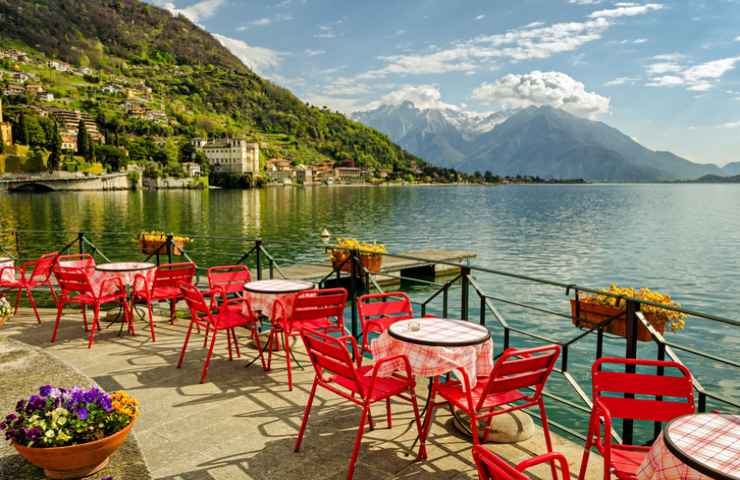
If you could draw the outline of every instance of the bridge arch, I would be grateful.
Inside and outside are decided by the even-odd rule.
[[[56,189],[46,183],[40,182],[35,182],[31,181],[29,182],[25,182],[14,184],[9,187],[9,192],[34,192],[39,193],[52,192]]]

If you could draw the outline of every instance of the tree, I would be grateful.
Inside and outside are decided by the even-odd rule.
[[[210,171],[210,163],[205,153],[201,150],[196,150],[195,157],[194,161],[200,165],[201,176],[208,176]]]
[[[29,145],[29,132],[27,126],[26,117],[25,113],[21,113],[17,123],[13,129],[14,141],[15,143],[25,145]]]
[[[125,151],[123,149],[110,145],[100,145],[95,147],[95,155],[98,160],[112,171],[119,171],[128,164],[128,158]]]
[[[24,135],[27,135],[27,145],[37,147],[42,147],[46,145],[47,141],[47,136],[41,121],[40,118],[35,115],[24,115],[24,127],[25,131]]]
[[[92,156],[90,139],[84,122],[81,118],[78,124],[77,143],[77,153],[82,156],[87,160]]]
[[[50,154],[47,160],[47,170],[51,173],[60,169],[61,161],[62,140],[58,130],[58,126],[56,122],[52,122],[52,127],[50,133],[50,138],[47,146],[50,151]]]
[[[33,148],[29,156],[26,161],[26,170],[29,172],[35,173],[44,171],[45,167],[43,156],[41,150],[37,148]]]

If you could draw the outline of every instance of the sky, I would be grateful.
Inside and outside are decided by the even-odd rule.
[[[600,120],[624,132],[651,149],[668,150],[696,162],[723,164],[740,160],[740,0],[660,0],[641,2],[600,0],[148,0],[154,4],[183,15],[211,33],[257,73],[290,90],[305,101],[348,113],[409,100],[422,108],[451,108],[465,112],[482,113],[533,105],[551,105],[594,120]]]

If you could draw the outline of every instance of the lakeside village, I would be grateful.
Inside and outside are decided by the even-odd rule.
[[[169,118],[165,108],[165,98],[158,95],[143,81],[32,55],[17,49],[0,47],[0,181],[28,180],[38,178],[74,179],[123,172],[128,176],[127,188],[206,188],[210,187],[245,188],[266,185],[312,185],[440,183],[421,166],[412,161],[410,170],[398,172],[388,168],[368,168],[356,165],[351,159],[336,161],[328,159],[306,164],[299,158],[285,158],[279,154],[280,137],[276,136],[268,142],[242,136],[174,138],[167,134]],[[489,172],[468,175],[451,170],[444,183],[547,183],[559,181],[523,176],[501,178]],[[101,112],[95,117],[84,110],[92,105],[106,105],[120,117],[113,117]]]

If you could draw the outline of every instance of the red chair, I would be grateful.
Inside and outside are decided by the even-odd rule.
[[[91,273],[95,271],[96,262],[91,254],[83,253],[75,254],[59,255],[56,260],[56,265],[62,268],[79,268],[84,270],[88,273]]]
[[[292,377],[291,356],[289,338],[293,336],[299,336],[303,328],[319,329],[329,333],[334,332],[344,334],[344,310],[346,305],[348,294],[346,290],[342,288],[307,290],[296,294],[290,314],[284,303],[279,299],[274,302],[272,313],[272,327],[268,340],[268,354],[267,369],[271,370],[271,363],[273,347],[279,340],[279,336],[282,332],[287,365],[289,390],[292,390]]]
[[[562,480],[569,480],[570,476],[567,459],[560,452],[552,452],[526,460],[514,466],[511,465],[481,445],[473,447],[473,456],[477,469],[479,480],[530,480],[523,472],[532,467],[544,463],[549,463],[553,468],[556,463],[560,465]],[[553,480],[558,480],[559,477],[553,475]]]
[[[56,265],[54,273],[61,291],[57,299],[57,314],[51,343],[55,342],[57,335],[63,309],[66,304],[75,304],[80,306],[83,314],[83,320],[86,332],[88,331],[87,318],[85,312],[85,306],[93,307],[94,315],[92,325],[89,329],[88,348],[91,348],[94,342],[95,332],[100,329],[99,320],[101,305],[112,303],[121,305],[125,320],[128,324],[128,330],[133,336],[135,332],[128,303],[128,295],[125,287],[120,278],[112,276],[104,278],[100,283],[96,291],[92,284],[90,273],[85,268],[67,267]]]
[[[23,263],[20,267],[13,266],[0,268],[0,289],[17,290],[14,314],[17,313],[19,307],[22,294],[25,292],[37,319],[37,323],[41,323],[40,317],[35,300],[32,293],[33,288],[44,286],[49,288],[52,297],[56,302],[56,293],[52,284],[51,279],[54,264],[58,255],[57,251],[43,255],[36,260]],[[11,280],[3,280],[5,276],[10,276]],[[10,275],[5,272],[10,271]]]
[[[682,364],[670,361],[614,358],[601,358],[592,365],[592,387],[593,405],[588,432],[578,478],[584,480],[591,448],[595,446],[604,459],[604,480],[610,480],[612,472],[619,480],[634,480],[638,469],[649,450],[649,446],[612,443],[612,427],[614,418],[649,421],[666,422],[679,416],[694,413],[695,407],[691,372]],[[629,365],[637,368],[641,366],[661,368],[667,373],[674,372],[680,375],[661,375],[642,373],[625,373],[624,368]],[[618,365],[623,371],[608,371],[601,368],[607,365]],[[642,398],[624,398],[625,394],[644,396]],[[669,401],[660,397],[672,397]],[[603,437],[601,424],[603,421]]]
[[[425,441],[431,426],[433,412],[436,407],[448,404],[465,412],[470,417],[472,436],[474,445],[479,445],[478,420],[487,422],[483,435],[483,442],[487,441],[491,428],[491,421],[494,416],[534,406],[539,407],[548,452],[552,452],[552,445],[542,393],[545,384],[554,367],[560,352],[559,345],[548,345],[534,348],[505,350],[496,362],[488,377],[479,377],[474,388],[470,388],[470,381],[465,371],[461,370],[463,381],[449,381],[442,384],[437,377],[433,383],[430,400],[424,423],[424,428],[420,440],[419,459],[426,459]],[[444,402],[434,403],[437,393],[444,398]],[[528,388],[533,390],[522,391]]]
[[[307,352],[315,370],[315,375],[304,413],[303,418],[295,446],[295,452],[299,451],[303,439],[312,405],[318,385],[354,403],[362,408],[359,425],[349,466],[348,479],[352,479],[366,422],[373,428],[370,412],[371,405],[385,400],[388,426],[391,427],[391,397],[400,397],[412,404],[418,433],[421,434],[421,421],[415,393],[415,381],[407,358],[402,355],[380,359],[370,366],[361,366],[362,357],[358,354],[356,340],[351,336],[333,337],[312,329],[303,329],[301,335]],[[403,361],[405,376],[379,377],[378,373],[380,368],[385,362]],[[347,347],[348,342],[357,363],[353,362]]]
[[[386,293],[367,294],[358,298],[357,307],[363,335],[361,350],[362,355],[369,350],[369,333],[383,333],[389,326],[398,321],[411,318],[413,317],[413,310],[411,302],[407,294],[400,292],[388,292]]]
[[[208,268],[208,275],[209,293],[213,294],[217,288],[226,295],[230,295],[237,294],[241,296],[245,291],[244,284],[251,281],[251,275],[247,266],[243,265],[232,265],[230,266],[218,266]]]
[[[132,287],[132,304],[143,303],[147,304],[151,341],[156,342],[153,317],[153,303],[159,302],[170,301],[170,323],[174,323],[176,302],[183,298],[180,284],[192,284],[196,271],[195,264],[188,262],[164,264],[157,267],[154,273],[154,277],[151,284],[143,274],[136,274]]]
[[[260,359],[264,370],[266,366],[257,330],[257,319],[252,310],[248,300],[244,298],[225,299],[217,313],[213,313],[211,306],[207,304],[202,292],[194,285],[185,283],[181,285],[182,296],[188,305],[191,313],[191,321],[183,344],[178,363],[177,368],[181,368],[192,331],[194,325],[206,327],[206,338],[209,331],[213,331],[210,347],[203,366],[200,383],[204,383],[217,336],[220,331],[226,330],[229,356],[229,360],[233,360],[232,349],[232,340],[238,357],[241,357],[235,328],[243,326],[250,329],[252,338],[255,342]]]

